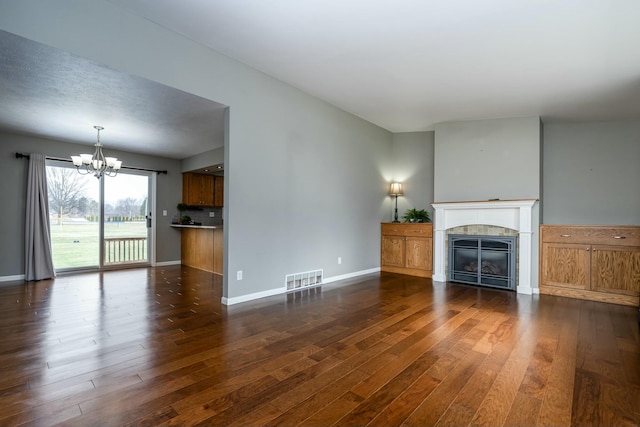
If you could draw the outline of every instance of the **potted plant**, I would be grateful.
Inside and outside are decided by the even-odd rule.
[[[187,204],[182,203],[178,203],[176,207],[178,211],[177,213],[178,214],[173,217],[172,222],[174,224],[180,224],[184,223],[182,218],[185,214],[183,213],[189,208]]]
[[[419,210],[414,208],[412,209],[408,209],[405,213],[403,217],[404,222],[419,223],[427,223],[431,222],[429,214],[424,208]]]

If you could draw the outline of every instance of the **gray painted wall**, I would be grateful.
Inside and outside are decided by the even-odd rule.
[[[434,194],[435,202],[446,202],[494,199],[536,199],[540,197],[541,125],[538,117],[531,117],[442,123],[435,125],[435,139]]]
[[[394,174],[390,181],[402,182],[404,195],[398,198],[398,211],[400,219],[408,208],[427,209],[433,221],[433,210],[430,204],[434,201],[434,141],[435,135],[433,131],[421,132],[398,133],[393,135],[393,168]]]
[[[3,200],[2,241],[0,245],[0,277],[24,275],[24,233],[28,160],[15,158],[15,153],[41,153],[49,156],[65,158],[80,152],[92,152],[92,146],[74,144],[28,136],[0,132],[0,180],[3,184],[0,189],[0,200]],[[158,170],[167,170],[168,174],[157,175],[157,191],[156,210],[153,215],[156,221],[156,262],[174,262],[180,260],[180,232],[169,227],[175,208],[181,197],[180,161],[113,150],[107,152],[123,160],[125,165]],[[168,210],[168,215],[163,218],[161,210]]]
[[[229,106],[229,125],[225,150],[225,241],[227,246],[224,297],[258,296],[284,286],[284,276],[288,273],[323,268],[327,278],[379,267],[379,223],[389,218],[388,178],[391,174],[392,135],[384,130],[150,22],[136,17],[107,2],[75,0],[26,0],[19,2],[1,1],[0,29],[91,59],[118,70],[159,82]],[[244,272],[242,281],[235,280],[238,269]],[[342,256],[343,264],[337,265],[337,256]]]
[[[543,213],[544,223],[553,224],[596,224],[640,225],[640,121],[626,122],[558,123],[544,124],[544,151],[543,170],[544,198]]]

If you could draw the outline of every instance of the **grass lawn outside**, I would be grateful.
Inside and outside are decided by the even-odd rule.
[[[99,226],[97,222],[82,222],[64,221],[60,225],[57,220],[52,220],[50,224],[54,268],[59,269],[86,267],[97,267],[99,263]],[[142,221],[132,222],[105,223],[105,238],[147,237],[146,223]]]

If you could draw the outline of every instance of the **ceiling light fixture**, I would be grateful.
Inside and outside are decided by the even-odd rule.
[[[102,126],[93,126],[97,131],[97,142],[95,145],[95,151],[93,155],[89,154],[81,154],[78,156],[71,156],[72,161],[80,174],[93,174],[98,180],[104,175],[111,177],[115,177],[120,169],[123,162],[114,157],[105,157],[102,151],[102,145],[100,142],[100,131],[104,129]]]

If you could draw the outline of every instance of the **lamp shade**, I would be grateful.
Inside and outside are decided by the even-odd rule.
[[[389,195],[394,196],[398,196],[403,195],[402,183],[394,182],[395,183],[391,183],[389,193]]]

